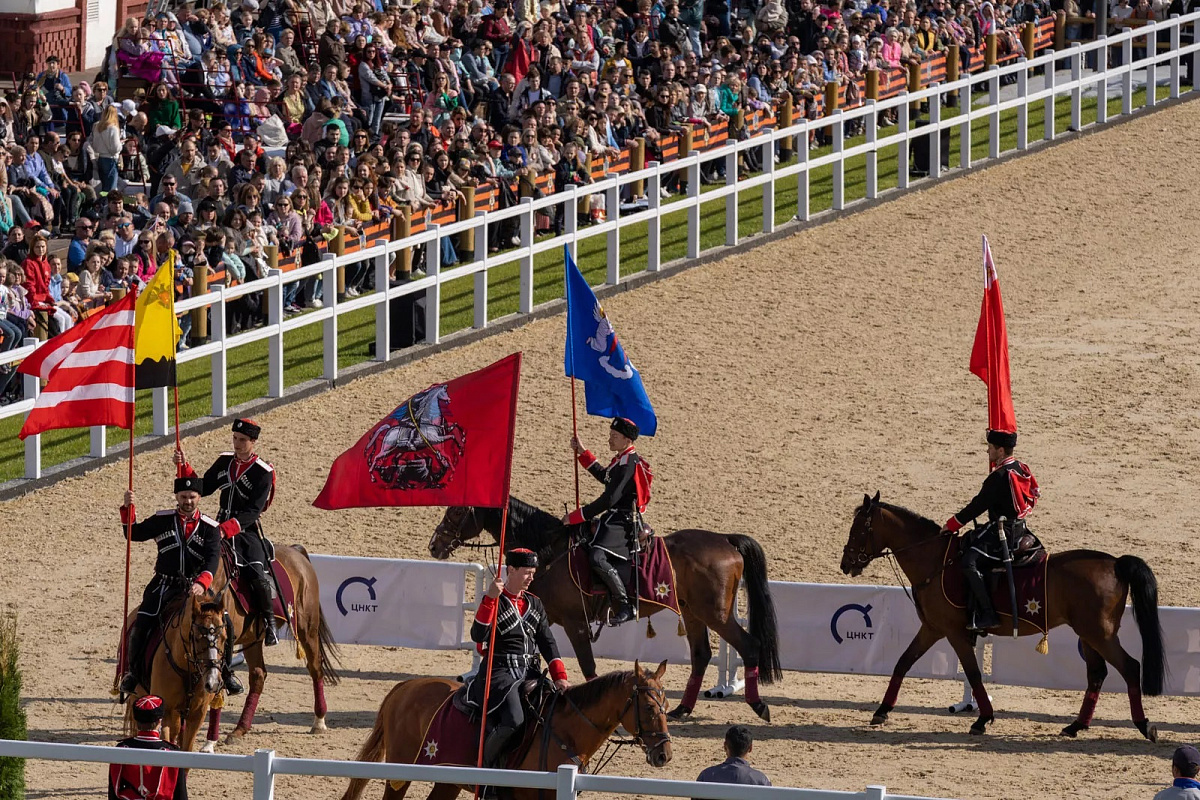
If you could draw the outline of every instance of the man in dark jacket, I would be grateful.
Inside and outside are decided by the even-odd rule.
[[[734,725],[727,730],[724,741],[725,761],[703,770],[697,778],[697,782],[707,782],[767,786],[773,785],[764,773],[750,766],[747,759],[752,749],[752,736],[749,728],[743,725]]]

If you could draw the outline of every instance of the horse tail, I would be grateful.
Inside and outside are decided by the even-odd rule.
[[[1156,696],[1162,693],[1166,668],[1164,643],[1158,610],[1158,592],[1156,579],[1149,565],[1139,557],[1125,554],[1116,560],[1115,575],[1130,587],[1134,617],[1141,634],[1143,646],[1142,661],[1142,692],[1149,696]]]
[[[340,681],[340,675],[335,665],[340,664],[340,650],[325,619],[324,613],[318,604],[317,612],[319,620],[318,629],[318,655],[324,684],[330,686],[337,685]],[[301,544],[291,545],[302,554],[311,564],[311,560],[307,551]]]
[[[776,613],[769,589],[765,554],[758,542],[750,536],[739,534],[731,534],[726,537],[741,556],[744,564],[743,574],[749,601],[749,632],[759,644],[758,662],[760,683],[767,685],[772,684],[783,677],[780,661]]]
[[[385,755],[386,743],[385,735],[387,720],[386,711],[390,697],[404,683],[400,683],[391,691],[381,706],[374,725],[366,741],[358,753],[356,760],[365,762],[376,763],[382,761]],[[351,780],[349,785],[341,800],[359,800],[369,782],[368,779],[356,778]]]

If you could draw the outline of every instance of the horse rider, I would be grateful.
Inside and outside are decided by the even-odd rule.
[[[120,683],[120,690],[127,695],[133,693],[146,677],[143,673],[146,644],[162,613],[186,590],[192,595],[201,595],[210,588],[220,562],[220,533],[216,522],[199,511],[201,479],[193,475],[174,479],[176,508],[161,511],[137,523],[133,491],[127,491],[121,509],[122,535],[132,521],[131,536],[133,541],[154,541],[158,549],[154,575],[144,591],[141,605],[128,633],[125,662],[127,670]]]
[[[636,539],[640,513],[644,511],[650,499],[650,488],[653,477],[648,464],[636,451],[634,443],[639,434],[638,426],[629,419],[618,417],[612,420],[609,435],[609,449],[617,453],[606,467],[602,467],[592,453],[582,446],[577,437],[572,437],[571,446],[580,463],[594,477],[606,485],[598,499],[562,517],[563,525],[579,525],[597,518],[598,524],[589,545],[589,560],[594,573],[608,589],[613,613],[610,624],[617,625],[634,619],[634,611],[619,573],[609,559],[614,558],[627,563],[630,559],[630,550]]]
[[[515,734],[524,722],[520,684],[527,679],[539,679],[539,653],[546,659],[554,687],[560,691],[570,687],[565,666],[559,655],[544,606],[538,597],[526,591],[533,579],[538,565],[537,554],[527,549],[513,549],[505,554],[506,574],[502,580],[498,575],[488,589],[477,610],[471,629],[471,637],[484,657],[494,624],[496,628],[486,723],[488,730],[483,752],[485,766],[500,767]],[[481,668],[471,679],[467,692],[468,703],[477,708],[483,707],[485,669]]]
[[[1013,523],[1023,529],[1023,521],[1033,508],[1040,496],[1038,484],[1028,465],[1016,459],[1013,454],[1017,439],[1016,432],[988,430],[986,435],[988,457],[991,469],[978,494],[960,511],[949,519],[941,529],[943,533],[954,533],[986,511],[990,524],[1003,516],[1008,529],[1003,532],[1009,539],[1010,549],[1015,543],[1012,533]],[[995,529],[992,524],[968,533],[961,560],[961,564],[971,595],[969,629],[980,633],[999,624],[999,619],[993,607],[986,583],[979,566],[980,560],[996,558],[990,540],[984,540]]]
[[[274,497],[275,477],[273,467],[254,453],[262,428],[250,419],[237,419],[232,426],[233,451],[220,454],[203,476],[200,492],[204,497],[220,491],[220,506],[217,517],[222,537],[232,540],[235,562],[242,580],[246,582],[249,596],[264,627],[264,646],[273,646],[278,643],[272,606],[272,579],[269,566],[273,556],[273,547],[263,532],[260,517]],[[187,467],[187,461],[181,449],[175,452],[175,464]]]
[[[187,800],[186,770],[175,767],[162,767],[131,764],[112,764],[109,769],[108,800]],[[132,712],[137,731],[135,736],[120,741],[115,747],[151,751],[176,751],[180,748],[161,738],[161,725],[164,714],[164,700],[157,695],[146,695],[134,701]]]

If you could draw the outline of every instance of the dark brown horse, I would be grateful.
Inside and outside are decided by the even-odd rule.
[[[745,699],[762,719],[770,721],[769,707],[758,696],[758,683],[771,684],[782,677],[778,652],[776,616],[768,585],[765,556],[759,544],[749,536],[690,529],[673,532],[664,538],[675,571],[677,595],[690,648],[691,672],[683,699],[671,713],[672,719],[684,719],[694,710],[704,673],[712,657],[709,635],[710,627],[739,653],[745,666]],[[594,678],[596,669],[588,620],[596,618],[603,598],[583,598],[569,573],[568,552],[572,534],[557,517],[514,498],[510,502],[506,543],[510,548],[525,547],[540,553],[542,565],[529,589],[543,600],[551,621],[562,626],[571,642],[585,679]],[[500,509],[449,507],[428,544],[431,555],[441,561],[486,530],[498,542],[501,523]],[[737,592],[744,577],[749,601],[748,632],[737,621]],[[642,604],[640,615],[650,615],[662,609],[660,605]]]
[[[1117,557],[1093,550],[1072,550],[1050,554],[1046,573],[1047,629],[1067,624],[1080,636],[1088,685],[1078,717],[1061,734],[1073,737],[1089,727],[1107,671],[1106,661],[1125,679],[1133,722],[1146,739],[1157,741],[1157,729],[1149,725],[1142,704],[1142,695],[1156,696],[1162,692],[1165,669],[1165,653],[1158,614],[1157,585],[1152,571],[1142,559],[1128,555]],[[967,628],[966,612],[945,600],[940,581],[948,538],[938,524],[901,507],[881,502],[877,492],[874,498],[866,496],[855,514],[841,562],[842,572],[857,577],[871,561],[892,554],[911,583],[913,597],[922,626],[898,661],[884,698],[870,724],[883,724],[895,705],[902,680],[916,661],[942,638],[946,638],[958,656],[980,712],[969,732],[982,735],[994,716]],[[1143,665],[1130,656],[1119,643],[1118,632],[1128,595],[1143,642]],[[1011,631],[1011,613],[996,609],[1006,621],[992,629],[996,634]],[[1042,633],[1023,619],[1018,629],[1021,636]]]
[[[663,661],[655,672],[644,671],[636,661],[632,671],[615,672],[557,694],[541,720],[529,724],[549,727],[549,737],[534,731],[529,735],[532,742],[515,769],[554,772],[560,764],[575,763],[582,769],[620,724],[632,733],[652,766],[661,768],[671,760],[671,739],[667,728],[666,699],[661,683],[667,662]],[[369,762],[414,763],[429,725],[442,704],[461,687],[454,681],[435,678],[422,678],[398,683],[383,700],[374,727],[356,760]],[[429,800],[452,800],[463,790],[472,791],[473,787],[449,784],[434,784]],[[411,784],[402,781],[386,782],[383,800],[402,800]],[[368,784],[367,779],[353,779],[341,800],[358,800]],[[538,800],[539,790],[513,788],[513,800]]]

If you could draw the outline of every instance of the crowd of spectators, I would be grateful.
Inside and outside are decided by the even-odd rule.
[[[826,83],[843,83],[849,103],[858,100],[858,81],[869,68],[885,70],[930,57],[952,44],[961,44],[965,69],[986,33],[1000,33],[1003,49],[1020,48],[1015,26],[1051,13],[1046,0],[840,0],[618,0],[570,7],[559,0],[374,0],[233,0],[241,5],[190,4],[124,22],[94,80],[71,80],[53,56],[0,104],[0,136],[7,168],[0,173],[0,232],[5,238],[0,270],[0,351],[17,347],[24,336],[49,337],[69,328],[87,309],[152,276],[174,251],[178,292],[187,296],[197,270],[242,282],[263,276],[269,245],[308,261],[336,227],[355,234],[406,209],[415,215],[458,198],[465,187],[492,187],[502,208],[524,195],[590,182],[592,161],[615,158],[634,137],[645,138],[648,160],[658,156],[661,142],[684,126],[707,128],[725,121],[732,137],[746,136],[747,119],[790,94],[798,116],[815,114]],[[290,284],[284,300],[289,314],[322,304],[323,286],[312,280]],[[603,217],[602,196],[574,210],[561,208],[542,227],[561,231],[566,213],[578,213],[584,223]],[[228,316],[233,329],[255,324],[263,316],[255,295]],[[373,290],[374,272],[365,268],[347,277],[347,295]],[[0,368],[0,395],[8,403],[20,395],[10,368]],[[514,229],[499,225],[487,238],[492,249],[517,243]],[[448,238],[440,244],[442,264],[453,264],[459,256]],[[71,238],[65,254],[53,241]]]

